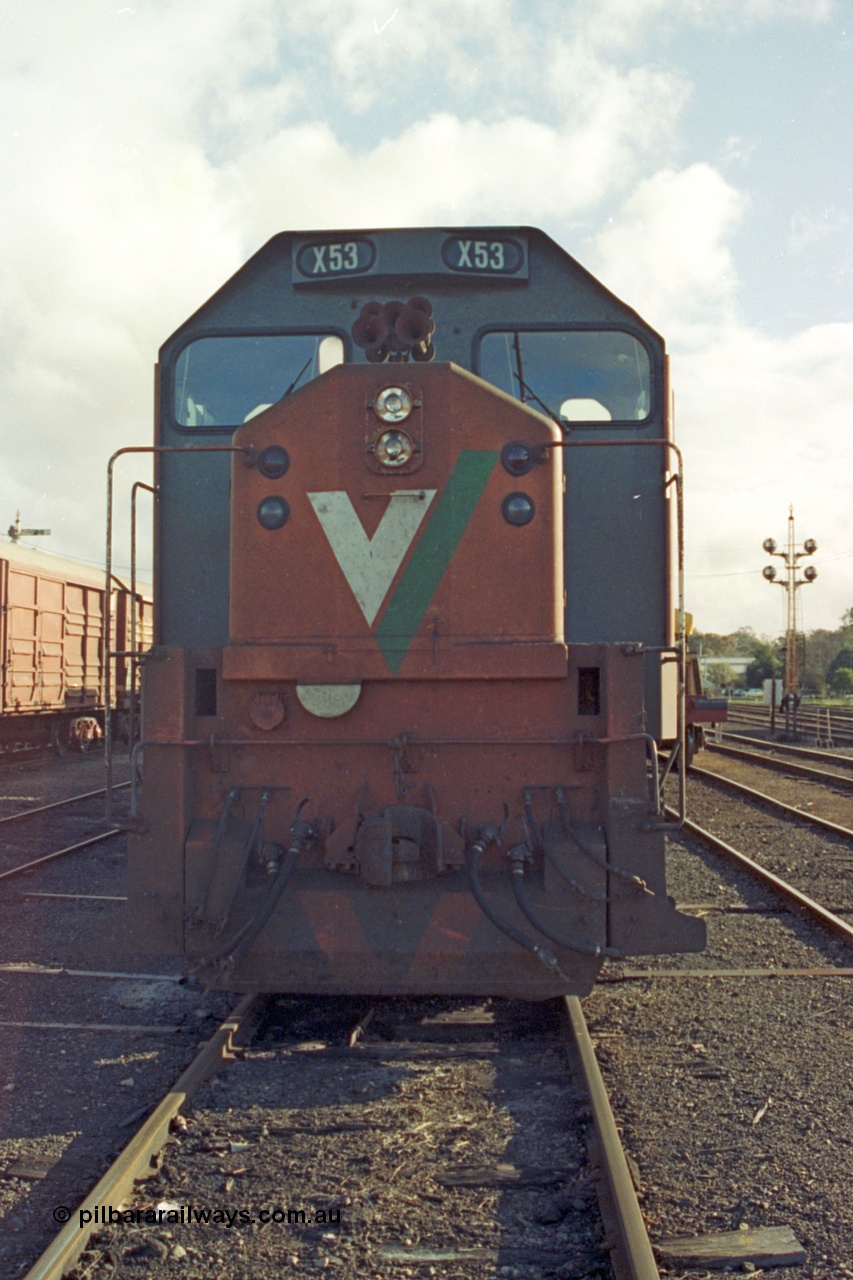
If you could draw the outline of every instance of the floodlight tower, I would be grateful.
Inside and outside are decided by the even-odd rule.
[[[804,584],[813,582],[819,574],[813,564],[804,568],[801,578],[797,576],[800,558],[814,554],[818,547],[814,539],[806,539],[801,550],[796,550],[793,505],[789,508],[787,550],[778,551],[776,541],[769,537],[762,545],[767,554],[779,556],[784,561],[786,572],[785,580],[776,581],[777,573],[775,566],[769,565],[764,568],[763,575],[767,581],[783,587],[787,592],[785,665],[784,674],[785,687],[784,700],[786,719],[786,736],[791,736],[793,715],[793,733],[796,734],[797,707],[799,700],[797,603],[797,591]]]

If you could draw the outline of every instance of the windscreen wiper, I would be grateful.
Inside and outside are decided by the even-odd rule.
[[[282,398],[288,397],[296,387],[302,378],[303,375],[312,363],[314,358],[313,355],[310,356],[294,379],[283,394]]]
[[[533,390],[523,379],[517,371],[514,376],[516,377],[523,391],[526,393],[527,397],[541,407],[545,415],[549,417],[564,432],[567,428],[567,424],[565,419],[561,419]],[[523,399],[521,403],[527,403]]]

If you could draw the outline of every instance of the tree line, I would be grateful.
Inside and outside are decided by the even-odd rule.
[[[764,680],[784,677],[785,636],[774,639],[756,635],[751,627],[743,627],[728,635],[696,631],[689,637],[688,648],[691,653],[701,654],[706,659],[721,658],[720,663],[710,661],[706,667],[706,683],[719,690],[760,689]],[[836,630],[817,629],[799,637],[799,684],[802,691],[817,696],[829,694],[845,696],[853,695],[853,607],[846,609]],[[747,657],[752,659],[741,674],[724,660],[730,657]]]

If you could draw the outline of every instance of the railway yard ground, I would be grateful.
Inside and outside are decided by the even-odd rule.
[[[282,998],[269,1000],[246,1050],[196,1092],[154,1166],[125,1203],[141,1211],[140,1222],[100,1226],[71,1274],[89,1280],[126,1280],[143,1275],[256,1280],[289,1275],[545,1280],[611,1276],[611,1235],[596,1209],[596,1165],[587,1152],[590,1107],[568,1068],[558,1007],[495,1001]],[[583,1004],[653,1242],[784,1227],[801,1248],[804,1261],[768,1271],[781,1279],[837,1280],[853,1274],[853,1085],[851,1079],[853,952],[691,835],[669,840],[669,892],[707,920],[709,941],[704,955],[607,962],[599,985]],[[123,840],[120,836],[0,883],[0,1275],[23,1278],[58,1230],[52,1212],[63,1205],[72,1213],[236,999],[177,981],[175,965],[122,955]],[[704,779],[689,781],[689,815],[853,922],[852,843],[732,797]],[[22,765],[0,777],[0,814],[102,786],[103,761],[94,755]],[[0,871],[103,829],[98,799],[1,827]],[[853,828],[853,796],[776,776],[708,752],[698,762],[774,794],[790,785],[796,801]],[[168,1221],[187,1206],[216,1213],[295,1210],[293,1222]],[[659,1258],[661,1273],[687,1280],[717,1274],[681,1245],[681,1261]],[[732,1270],[770,1270],[732,1255]],[[149,1209],[166,1215],[157,1226],[143,1220]]]

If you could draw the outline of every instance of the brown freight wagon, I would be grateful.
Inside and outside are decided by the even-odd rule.
[[[10,542],[0,544],[0,749],[20,743],[53,745],[59,752],[73,746],[83,750],[104,734],[104,652],[105,578],[103,570]],[[111,649],[123,655],[131,650],[132,611],[129,587],[114,578],[112,593]],[[125,729],[133,681],[128,658],[120,656],[113,660],[113,708],[119,735]],[[136,598],[136,648],[141,648],[150,635],[151,619],[150,591],[140,590]]]

